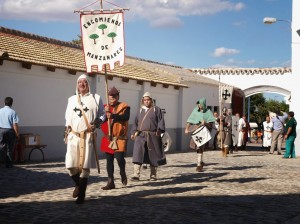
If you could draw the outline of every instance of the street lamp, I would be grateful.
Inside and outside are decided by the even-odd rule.
[[[266,24],[272,24],[277,22],[278,21],[282,21],[290,23],[292,22],[289,20],[282,19],[278,19],[273,17],[266,17],[263,19],[263,23]]]

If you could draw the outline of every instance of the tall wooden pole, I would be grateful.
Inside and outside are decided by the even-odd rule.
[[[106,105],[109,106],[108,91],[108,86],[107,75],[107,71],[106,64],[104,65],[105,69],[104,67],[105,76],[105,80],[106,96]],[[112,140],[111,135],[111,128],[110,119],[107,119],[108,128],[109,140]],[[100,7],[101,11],[103,8],[103,4],[102,2],[104,1],[100,0]]]
[[[221,142],[220,145],[221,150],[222,150],[223,144],[223,127],[224,129],[222,121],[221,117],[222,118],[223,118],[222,113],[222,94],[220,80],[220,73],[219,76],[219,114],[220,112],[219,117],[220,117],[219,132],[221,141],[219,142]]]

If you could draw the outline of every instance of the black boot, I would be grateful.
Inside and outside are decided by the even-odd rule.
[[[85,196],[87,185],[88,178],[79,178],[79,191],[78,196],[76,202],[76,204],[83,204],[85,200]]]
[[[13,162],[10,157],[6,156],[6,161],[5,159],[6,167],[7,168],[12,168],[13,166]]]
[[[108,180],[107,185],[101,188],[101,189],[106,190],[116,189],[115,188],[115,186],[113,178],[108,178]]]
[[[121,181],[124,187],[125,186],[126,186],[128,181],[127,178],[126,173],[122,173],[121,176]]]
[[[71,177],[75,183],[75,187],[73,193],[73,198],[77,198],[79,193],[79,173],[78,173],[75,175],[71,176]]]

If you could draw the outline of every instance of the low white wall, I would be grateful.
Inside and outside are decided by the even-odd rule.
[[[46,159],[55,159],[64,157],[66,148],[63,142],[63,137],[65,121],[65,111],[67,104],[67,99],[75,93],[76,81],[81,72],[75,75],[71,75],[65,70],[58,69],[54,72],[47,71],[46,67],[33,65],[31,69],[23,69],[20,62],[4,61],[4,63],[0,68],[0,94],[2,102],[0,107],[4,106],[4,99],[7,95],[13,97],[14,101],[13,107],[17,112],[20,118],[20,127],[21,133],[26,133],[41,134],[41,144],[47,144],[47,148],[44,150]],[[135,80],[131,80],[127,83],[118,78],[114,77],[113,80],[108,80],[108,85],[110,89],[113,85],[120,90],[120,100],[128,103],[131,107],[131,114],[129,122],[131,128],[131,126],[140,106],[140,101],[143,93],[147,91],[151,92],[156,101],[156,105],[166,110],[165,118],[167,130],[172,130],[171,136],[174,140],[172,145],[171,150],[180,150],[180,146],[176,144],[176,134],[178,126],[178,114],[182,113],[178,106],[178,102],[180,90],[176,90],[173,86],[166,88],[159,84],[155,87],[150,86],[150,84],[145,82],[140,86]],[[92,78],[92,91],[100,94],[104,103],[106,103],[104,75]],[[132,154],[133,141],[128,141],[128,154]],[[32,159],[40,159],[41,154],[37,151],[32,154]],[[97,144],[99,149],[99,144],[102,134],[99,129]],[[30,150],[26,150],[27,157]]]

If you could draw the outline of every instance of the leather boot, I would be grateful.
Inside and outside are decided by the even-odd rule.
[[[88,178],[79,178],[79,189],[78,198],[77,196],[76,204],[83,204],[85,200],[85,195],[87,186]]]
[[[225,147],[225,151],[224,154],[226,158],[229,153],[229,148],[227,147]]]
[[[221,148],[222,152],[222,156],[225,157],[226,157],[225,152],[225,148],[223,147]]]
[[[75,187],[73,193],[73,198],[77,198],[79,193],[79,172],[78,174],[71,176],[71,177],[75,183]]]
[[[140,164],[134,164],[134,173],[132,177],[130,179],[133,181],[139,181],[140,176],[140,172],[141,166]]]
[[[157,167],[150,165],[150,180],[152,181],[156,181],[157,179]]]
[[[102,187],[103,190],[108,190],[115,189],[115,186],[113,178],[108,178],[108,181],[106,186]]]
[[[121,175],[121,181],[123,185],[123,186],[127,186],[127,182],[128,182],[126,174],[127,173]]]
[[[204,162],[202,162],[201,161],[200,166],[197,166],[196,171],[199,172],[203,172],[203,170]]]

